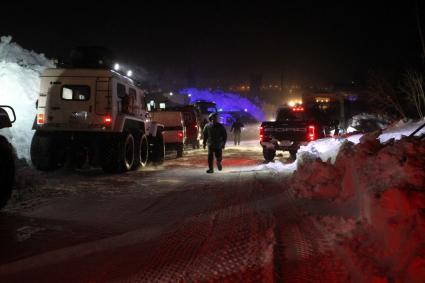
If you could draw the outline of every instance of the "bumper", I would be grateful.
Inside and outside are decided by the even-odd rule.
[[[292,142],[292,144],[288,145],[284,145],[280,144],[276,141],[272,141],[268,142],[260,142],[261,146],[264,148],[273,150],[278,151],[294,151],[298,150],[301,145],[306,145],[309,143],[307,142]]]

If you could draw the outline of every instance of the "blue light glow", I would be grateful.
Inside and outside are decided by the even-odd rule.
[[[193,103],[200,100],[211,101],[215,102],[220,112],[234,111],[247,112],[251,114],[255,118],[259,121],[265,120],[265,113],[256,105],[248,99],[241,96],[235,93],[224,92],[222,91],[217,91],[201,90],[194,88],[180,90],[180,94],[191,94],[190,98],[190,102]]]

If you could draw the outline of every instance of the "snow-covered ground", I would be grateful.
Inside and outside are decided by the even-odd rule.
[[[0,282],[46,281],[38,277],[48,273],[50,282],[107,281],[236,281],[267,282],[274,281],[297,282],[425,282],[425,153],[424,128],[415,137],[405,138],[425,121],[396,123],[383,130],[365,135],[357,134],[314,141],[300,148],[295,162],[287,161],[287,155],[278,156],[273,163],[264,164],[258,140],[244,142],[237,148],[229,140],[224,155],[224,171],[206,175],[206,152],[202,150],[189,151],[182,159],[167,159],[164,165],[122,175],[106,175],[96,169],[74,172],[64,170],[52,173],[39,173],[28,167],[18,167],[18,187],[24,190],[15,190],[14,197],[0,217],[3,234],[0,258]],[[0,45],[0,104],[12,105],[17,113],[17,122],[11,130],[1,130],[15,145],[19,157],[28,158],[39,82],[38,75],[41,70],[53,64],[43,56],[23,49],[8,37],[2,37]],[[22,192],[30,187],[28,195]]]

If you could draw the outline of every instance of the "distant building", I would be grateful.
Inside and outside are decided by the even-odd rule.
[[[250,77],[250,83],[249,88],[251,92],[258,93],[261,91],[262,85],[263,76],[260,74],[252,74]]]

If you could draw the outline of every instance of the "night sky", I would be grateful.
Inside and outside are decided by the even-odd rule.
[[[330,83],[364,79],[368,71],[379,69],[390,70],[419,65],[423,62],[416,24],[414,0],[392,3],[385,1],[293,1],[289,4],[275,4],[265,1],[239,3],[215,2],[201,4],[179,1],[168,2],[152,1],[136,5],[121,1],[100,3],[94,6],[72,1],[29,6],[8,4],[8,8],[3,9],[0,21],[1,34],[10,35],[25,48],[44,53],[49,57],[65,58],[72,47],[82,45],[96,45],[108,47],[123,61],[143,66],[151,74],[185,75],[190,70],[197,78],[236,82],[248,79],[250,74],[263,74],[266,78],[279,80],[281,71],[288,80],[312,83]],[[420,14],[425,24],[425,6],[420,4]]]

